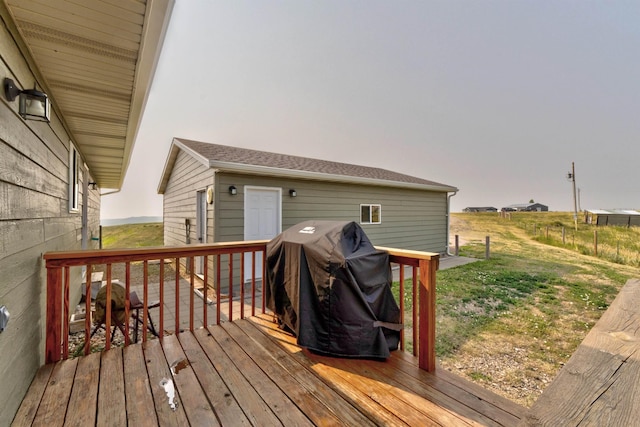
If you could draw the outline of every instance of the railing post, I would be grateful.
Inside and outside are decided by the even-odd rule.
[[[421,259],[419,262],[419,283],[420,287],[419,292],[419,352],[418,356],[419,360],[419,367],[430,372],[435,372],[435,365],[436,361],[435,346],[436,306],[436,273],[438,266],[439,255],[435,255],[428,259]]]
[[[56,362],[61,359],[61,345],[62,299],[62,267],[47,267],[47,289],[46,322],[46,337],[45,364]]]

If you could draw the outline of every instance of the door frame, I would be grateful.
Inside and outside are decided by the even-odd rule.
[[[268,187],[264,186],[244,185],[244,202],[243,211],[244,215],[243,234],[244,240],[248,240],[247,234],[249,219],[249,206],[248,201],[251,191],[268,191],[276,194],[277,202],[277,213],[275,221],[276,223],[276,231],[275,235],[269,238],[275,237],[282,232],[282,187]],[[251,253],[247,253],[245,256],[245,282],[251,281],[252,277],[251,257]],[[260,252],[256,256],[256,279],[262,279],[262,257]]]

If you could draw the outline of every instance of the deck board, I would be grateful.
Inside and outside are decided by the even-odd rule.
[[[50,377],[55,365],[53,364],[48,364],[40,368],[36,374],[18,411],[14,419],[13,426],[16,427],[26,427],[32,425],[36,415],[45,391],[49,382]]]
[[[42,398],[32,426],[63,425],[68,403],[70,398],[78,359],[73,360],[65,360],[55,365],[49,381]]]
[[[139,375],[138,373],[146,371],[146,364],[141,344],[123,348],[124,379],[125,383],[125,397],[127,408],[127,417],[128,425],[135,426],[148,424],[149,425],[156,425],[158,422],[148,377],[147,375]]]
[[[283,349],[271,339],[246,320],[234,322],[252,341],[259,344],[269,356],[275,364],[265,364],[265,369],[272,370],[267,367],[273,367],[272,379],[279,382],[287,375],[295,379],[296,383],[291,384],[291,390],[316,399],[320,405],[309,415],[314,416],[316,411],[330,411],[326,416],[331,419],[337,418],[348,425],[371,426],[375,424],[348,402],[343,399],[336,391],[294,359]],[[295,387],[297,382],[301,388]]]
[[[79,359],[71,395],[67,410],[67,415],[65,419],[65,426],[78,426],[95,425],[96,421],[96,413],[95,408],[97,404],[101,357],[100,353],[94,353],[86,357]]]
[[[224,353],[220,345],[211,335],[207,329],[200,329],[195,332],[196,337],[207,354],[213,365],[236,397],[236,399],[253,425],[280,425],[281,423],[271,409],[267,406],[262,398],[243,374],[234,364],[231,360],[225,357],[214,357],[217,355],[222,356]]]
[[[197,425],[353,425],[429,426],[515,425],[525,413],[524,409],[448,373],[432,374],[419,369],[413,356],[395,351],[387,361],[335,358],[318,355],[296,346],[295,338],[279,329],[268,316],[263,315],[184,332],[105,352],[100,356],[92,355],[43,367],[38,373],[13,425],[26,425],[47,419],[47,424],[61,424],[64,420],[70,425],[93,424],[91,417],[97,414],[98,423],[108,415],[112,425],[164,425],[170,426]],[[160,384],[169,379],[174,383],[177,409],[171,410],[166,390]],[[96,380],[98,369],[100,373],[94,392],[90,384]],[[80,402],[79,397],[86,394],[87,402]]]
[[[284,425],[311,426],[312,424],[306,416],[264,372],[260,368],[258,364],[264,364],[264,361],[255,360],[242,350],[239,345],[227,332],[224,328],[211,328],[210,332],[230,359],[265,402]]]
[[[235,323],[227,323],[222,325],[227,332],[238,344],[242,348],[252,348],[251,357],[269,377],[272,382],[277,385],[298,408],[308,417],[311,422],[317,425],[334,425],[339,424],[340,420],[317,396],[315,383],[310,389],[306,387],[300,382],[281,365],[277,361],[268,350],[261,346],[252,346],[251,338]]]
[[[102,353],[100,369],[100,379],[99,383],[97,419],[96,425],[101,426],[126,425],[126,410],[124,376],[124,368],[122,356],[122,348],[116,348],[111,351],[106,351]]]
[[[179,339],[203,390],[222,425],[232,425],[241,427],[250,426],[251,424],[231,392],[211,363],[196,339],[193,334],[185,333],[179,335]]]

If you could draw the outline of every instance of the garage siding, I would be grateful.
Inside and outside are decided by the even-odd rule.
[[[381,204],[382,224],[363,224],[362,227],[375,245],[442,253],[446,250],[446,228],[447,204],[446,193],[389,187],[334,183],[305,180],[295,180],[272,177],[218,173],[216,181],[216,200],[218,215],[215,232],[217,241],[235,241],[244,239],[244,185],[282,188],[282,230],[309,219],[324,220],[360,221],[360,204]],[[227,190],[230,185],[234,185],[239,193],[234,196],[229,195]],[[289,189],[296,189],[297,197],[289,197]]]

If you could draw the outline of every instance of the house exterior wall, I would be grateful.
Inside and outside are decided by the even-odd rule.
[[[282,230],[309,219],[353,221],[360,223],[360,204],[380,204],[382,212],[382,224],[362,224],[362,227],[374,245],[433,252],[445,253],[447,245],[447,194],[443,192],[432,192],[409,189],[349,184],[223,173],[217,173],[215,186],[216,190],[217,218],[214,231],[216,241],[235,241],[244,239],[244,185],[282,188]],[[238,189],[238,194],[234,196],[228,195],[227,188],[232,184]],[[289,189],[296,189],[297,197],[289,197]]]
[[[207,187],[214,184],[214,171],[181,150],[178,154],[163,196],[163,212],[164,246],[180,246],[200,243],[197,238],[197,208],[196,195],[198,191],[206,191]],[[207,243],[213,242],[214,214],[213,205],[207,203]],[[213,277],[212,263],[209,259],[209,275]],[[188,235],[185,220],[190,221],[190,229]],[[186,260],[182,260],[183,268]]]
[[[0,390],[0,424],[11,421],[37,370],[43,363],[45,332],[46,292],[46,274],[41,255],[47,251],[80,250],[83,245],[82,212],[86,202],[87,214],[85,244],[88,248],[97,248],[98,243],[89,237],[99,236],[99,219],[100,201],[99,190],[86,190],[86,183],[93,181],[80,158],[78,211],[69,212],[69,161],[70,139],[54,109],[51,115],[51,123],[23,120],[18,113],[18,100],[7,102],[3,89],[0,98],[0,304],[6,306],[11,316],[7,327],[0,335],[0,377],[3,385]],[[7,76],[23,87],[32,87],[36,79],[17,45],[8,31],[5,21],[0,18],[0,82]],[[82,270],[76,269],[71,272],[70,302],[72,309],[79,300],[81,292]]]

